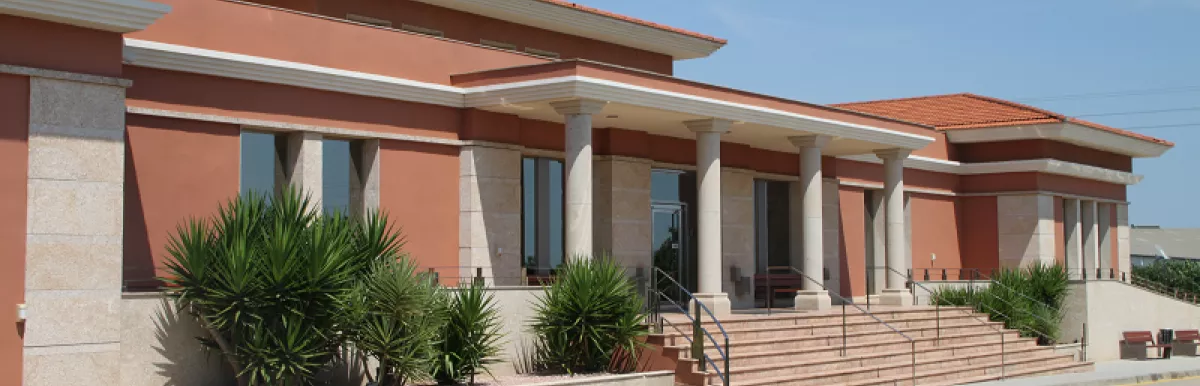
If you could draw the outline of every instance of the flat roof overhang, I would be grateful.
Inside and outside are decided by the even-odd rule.
[[[1158,157],[1173,147],[1170,143],[1157,142],[1141,139],[1071,122],[998,126],[992,127],[946,129],[947,140],[952,143],[974,143],[1037,139],[1044,139],[1058,141],[1120,154],[1135,158],[1147,158]]]
[[[544,64],[498,69],[452,76],[452,85],[465,89],[465,106],[538,120],[562,122],[563,118],[550,106],[551,102],[572,99],[588,99],[608,102],[603,112],[594,117],[594,127],[638,130],[660,135],[684,138],[695,138],[682,122],[692,120],[714,118],[732,121],[734,125],[730,133],[723,136],[723,140],[776,151],[795,152],[795,148],[787,137],[816,134],[832,136],[832,140],[823,152],[828,155],[864,154],[876,150],[897,148],[917,150],[934,141],[933,137],[917,133],[936,133],[932,128],[814,104],[810,104],[683,80],[663,75],[583,60],[569,60]]]

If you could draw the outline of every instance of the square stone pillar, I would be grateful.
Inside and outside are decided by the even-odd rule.
[[[1029,195],[1005,195],[997,197],[997,223],[999,247],[999,267],[1004,268],[1020,268],[1039,262],[1046,264],[1055,264],[1056,240],[1054,216],[1054,197],[1049,195],[1031,194]]]
[[[829,292],[844,296],[849,299],[849,294],[842,294],[842,266],[841,243],[840,199],[839,184],[837,180],[827,179],[822,181],[823,206],[822,229],[823,247],[822,255],[823,263],[823,270],[821,279]],[[836,299],[832,299],[833,303],[840,302]]]
[[[886,266],[886,245],[885,220],[883,195],[881,190],[864,190],[871,200],[866,203],[866,233],[865,237],[866,243],[866,263],[868,279],[872,287],[867,295],[879,295],[886,286],[887,271]]]
[[[380,203],[380,166],[379,162],[380,140],[376,139],[371,139],[352,142],[351,156],[352,160],[350,164],[351,170],[351,213],[364,216],[379,209]]]
[[[1082,241],[1083,233],[1080,208],[1080,200],[1074,199],[1064,198],[1064,222],[1065,262],[1069,278],[1078,279],[1083,273],[1083,245]]]
[[[1117,241],[1118,264],[1117,268],[1119,271],[1117,274],[1120,279],[1121,274],[1132,275],[1132,270],[1130,254],[1130,231],[1128,219],[1128,204],[1115,204],[1117,235],[1116,239]]]
[[[753,276],[756,271],[755,261],[754,194],[754,177],[749,170],[726,168],[722,170],[721,187],[722,289],[727,293],[733,308],[744,309],[754,307],[754,293]]]
[[[289,184],[309,198],[314,209],[320,211],[323,207],[322,203],[323,193],[323,138],[321,134],[309,132],[296,132],[288,135],[287,140],[287,156],[285,162],[285,175]]]
[[[631,277],[636,274],[639,268],[643,275],[643,279],[648,280],[652,264],[653,247],[652,242],[651,187],[651,164],[649,160],[624,157],[602,156],[595,161],[594,202],[594,247],[598,254],[607,254],[628,270]]]
[[[1109,271],[1113,268],[1113,255],[1115,251],[1114,244],[1116,237],[1113,231],[1113,205],[1108,203],[1097,203],[1097,227],[1098,241],[1097,268],[1101,269],[1103,278],[1109,278],[1113,273]]]
[[[123,227],[125,136],[125,90],[122,86],[31,77],[30,82],[28,190],[25,289],[28,317],[24,325],[24,384],[29,386],[77,384],[117,385],[120,381],[121,300],[123,260]],[[10,319],[6,328],[15,328]]]
[[[1097,203],[1094,201],[1081,201],[1081,217],[1082,231],[1084,277],[1088,279],[1096,279],[1096,270],[1098,268],[1099,248],[1099,231],[1097,209]]]
[[[516,285],[520,283],[523,254],[521,250],[521,152],[513,149],[474,145],[462,147],[460,151],[460,263],[462,270],[459,276],[467,277],[475,275],[475,268],[483,268],[483,277],[494,278],[494,285]]]

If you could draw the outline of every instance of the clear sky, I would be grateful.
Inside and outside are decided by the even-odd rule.
[[[1200,189],[1200,6],[1200,0],[1119,0],[887,1],[747,0],[573,0],[581,4],[729,39],[729,44],[709,58],[677,62],[676,76],[689,79],[810,102],[830,103],[962,92],[969,92],[1017,101],[1120,128],[1184,124],[1192,126],[1133,129],[1138,132],[1174,141],[1177,146],[1158,159],[1135,159],[1134,170],[1146,179],[1129,189],[1131,224],[1158,224],[1167,227],[1200,227],[1200,207],[1193,198]],[[1169,109],[1183,110],[1139,114],[1093,115]]]

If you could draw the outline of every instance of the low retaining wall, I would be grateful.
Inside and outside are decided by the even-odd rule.
[[[1161,328],[1184,329],[1200,329],[1200,307],[1117,281],[1073,281],[1068,286],[1068,295],[1064,301],[1061,342],[1075,342],[1083,337],[1083,323],[1087,323],[1086,357],[1089,361],[1099,361],[1120,359],[1119,344],[1123,331],[1151,331],[1155,333]]]
[[[652,372],[614,375],[597,377],[591,377],[579,379],[572,379],[534,384],[528,386],[674,386],[674,371],[654,371]]]

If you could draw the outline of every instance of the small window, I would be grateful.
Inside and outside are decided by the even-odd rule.
[[[551,58],[557,59],[560,58],[560,54],[555,52],[537,49],[535,48],[526,47],[525,52],[533,55]]]
[[[282,187],[284,182],[283,161],[285,157],[287,144],[284,136],[263,132],[250,131],[246,130],[241,132],[240,147],[240,193],[245,194],[254,193],[269,197],[273,195]]]
[[[517,46],[514,44],[485,39],[481,39],[480,42],[483,45],[495,48],[509,50],[517,50]]]
[[[388,20],[381,19],[365,16],[354,14],[347,14],[345,19],[352,21],[367,24],[383,27],[392,27],[392,22]]]
[[[444,32],[438,30],[422,27],[406,24],[402,24],[401,29],[405,31],[417,33],[431,36],[440,37],[444,37]]]

